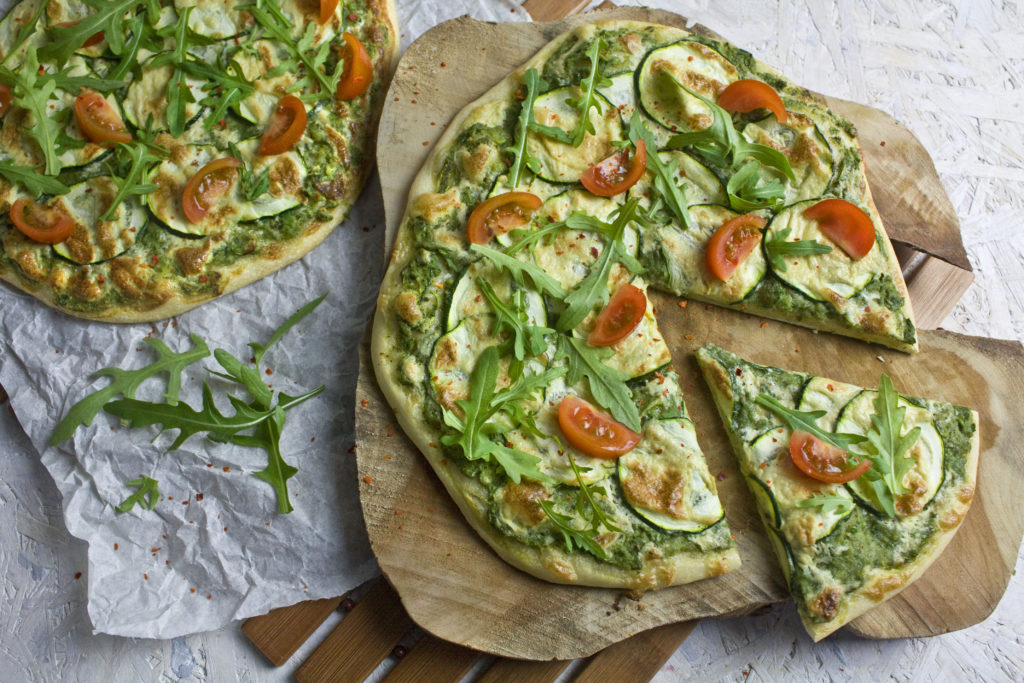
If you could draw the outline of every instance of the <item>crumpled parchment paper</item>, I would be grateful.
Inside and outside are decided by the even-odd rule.
[[[365,189],[349,219],[304,259],[231,295],[164,322],[133,325],[114,325],[76,319],[47,307],[11,287],[0,284],[0,382],[8,392],[14,412],[62,493],[65,522],[71,534],[88,542],[88,611],[95,631],[124,636],[166,638],[219,628],[227,623],[299,601],[337,596],[371,578],[378,571],[370,550],[358,500],[353,439],[353,403],[357,369],[357,346],[372,312],[385,261],[383,253],[384,218],[376,176]],[[267,383],[294,396],[323,383],[327,391],[290,411],[281,444],[285,459],[300,470],[288,483],[293,512],[279,515],[275,489],[253,475],[267,465],[263,450],[214,443],[203,435],[191,436],[179,449],[167,451],[177,432],[155,436],[158,428],[126,429],[105,412],[58,447],[47,446],[56,423],[76,401],[110,382],[90,375],[103,367],[140,368],[157,357],[142,340],[149,336],[161,339],[175,352],[191,348],[191,333],[245,361],[252,357],[247,342],[266,342],[273,331],[300,307],[326,291],[325,302],[269,351],[263,362]],[[438,22],[467,13],[491,22],[528,19],[524,10],[508,0],[492,2],[422,0],[396,3],[403,47]],[[222,413],[234,413],[222,390],[229,385],[205,371],[220,368],[212,356],[185,371],[181,399],[199,408],[201,382],[210,381]],[[161,498],[155,509],[117,513],[114,508],[135,490],[126,483],[143,475],[158,479]],[[145,381],[136,397],[155,401],[166,388],[165,374]],[[233,387],[232,392],[246,399],[244,390]],[[14,3],[0,0],[0,12]]]

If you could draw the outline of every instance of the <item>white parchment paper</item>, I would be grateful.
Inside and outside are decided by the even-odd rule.
[[[166,638],[219,628],[226,623],[300,601],[340,595],[376,574],[358,502],[353,437],[353,400],[357,371],[357,346],[372,311],[385,261],[383,253],[384,221],[379,185],[374,176],[346,222],[304,259],[242,290],[170,320],[151,324],[115,325],[79,320],[51,309],[8,286],[0,286],[0,383],[9,392],[12,408],[62,493],[65,522],[71,534],[88,542],[89,613],[95,631],[126,636]],[[176,431],[155,438],[156,428],[127,430],[105,412],[59,447],[47,447],[56,423],[77,400],[110,382],[90,375],[102,367],[140,368],[157,358],[142,339],[156,337],[178,352],[191,348],[190,332],[246,361],[251,357],[247,342],[266,342],[273,330],[301,306],[327,291],[327,300],[264,357],[268,385],[294,395],[324,383],[324,394],[290,411],[281,442],[285,459],[300,470],[288,483],[294,512],[280,515],[274,489],[253,475],[267,465],[263,450],[218,444],[198,434],[168,453]],[[403,47],[439,21],[465,14],[496,22],[528,18],[514,3],[426,0],[397,3]],[[202,381],[209,381],[221,399],[217,406],[228,415],[234,412],[220,390],[228,386],[205,371],[220,368],[212,357],[185,371],[181,399],[198,408]],[[135,490],[125,484],[145,474],[159,481],[162,498],[153,512],[139,508],[120,515],[113,509]],[[164,375],[145,382],[136,397],[156,401],[166,385]],[[0,12],[13,3],[0,0]]]

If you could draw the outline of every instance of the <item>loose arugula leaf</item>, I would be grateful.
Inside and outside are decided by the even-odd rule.
[[[639,200],[630,199],[616,211],[614,221],[608,229],[610,234],[608,242],[584,279],[564,300],[566,307],[560,315],[556,325],[557,330],[563,332],[573,329],[597,306],[606,304],[609,298],[608,279],[615,263],[622,262],[633,274],[642,271],[642,267],[626,250],[622,238],[629,223],[637,220]]]
[[[652,133],[647,128],[639,112],[634,112],[630,120],[628,135],[631,142],[635,145],[641,138],[645,141],[647,152],[647,167],[652,173],[654,180],[652,184],[656,196],[652,199],[660,199],[678,221],[687,228],[693,228],[692,220],[689,214],[689,203],[686,197],[686,189],[675,182],[676,162],[668,164],[662,161],[658,153],[657,143]]]
[[[144,475],[140,478],[127,482],[127,486],[137,487],[136,492],[130,495],[114,509],[119,513],[124,513],[128,512],[134,508],[136,504],[145,509],[152,510],[155,508],[160,496],[158,485],[158,481]]]
[[[600,53],[607,48],[607,43],[602,38],[598,38],[592,44],[587,53],[591,65],[589,74],[581,82],[579,86],[583,94],[578,100],[568,100],[567,104],[579,111],[579,119],[571,134],[571,144],[575,147],[580,147],[587,133],[596,134],[595,128],[589,114],[591,108],[597,108],[598,112],[603,111],[597,88],[611,85],[611,80],[598,72]]]
[[[528,133],[533,123],[533,109],[538,93],[548,87],[547,82],[540,78],[535,68],[529,68],[524,75],[524,83],[526,90],[516,130],[516,137],[513,145],[504,149],[513,156],[513,163],[508,173],[509,185],[513,189],[517,187],[521,179],[524,166],[535,173],[539,171],[540,161],[529,153],[527,146]]]
[[[913,468],[915,461],[906,454],[920,436],[920,427],[914,427],[905,436],[901,434],[906,407],[899,405],[899,397],[889,377],[884,374],[880,378],[878,391],[874,403],[875,412],[871,417],[872,426],[866,435],[869,445],[865,445],[864,457],[872,461],[873,465],[862,475],[871,485],[879,502],[890,517],[896,517],[895,498],[910,491],[903,483],[906,474]]]
[[[571,385],[578,383],[583,376],[588,379],[590,390],[596,402],[611,413],[614,418],[636,432],[641,431],[641,420],[631,391],[626,384],[628,375],[603,363],[604,359],[614,354],[611,348],[592,347],[586,344],[585,340],[567,336],[559,337],[556,359],[565,358],[568,364],[567,383]]]
[[[811,411],[798,411],[787,407],[768,394],[760,393],[755,399],[756,403],[772,411],[784,420],[791,430],[808,432],[819,439],[836,447],[848,451],[852,444],[863,442],[866,438],[856,434],[827,432],[817,426],[816,421],[825,414],[825,410]]]
[[[476,283],[496,314],[496,320],[493,333],[496,337],[506,330],[511,333],[509,340],[513,349],[513,355],[518,360],[522,360],[527,356],[538,356],[546,350],[547,346],[545,335],[555,333],[554,329],[530,324],[522,297],[524,290],[517,290],[511,306],[501,300],[488,282],[481,278],[477,278]]]
[[[254,353],[254,361],[258,366],[262,361],[262,359],[271,346],[281,339],[284,335],[311,313],[321,304],[328,294],[325,293],[302,307],[286,320],[271,336],[265,345],[253,342],[249,344]]]
[[[70,191],[69,187],[57,179],[37,172],[33,168],[16,165],[6,160],[0,162],[0,174],[10,182],[19,184],[30,193],[36,195],[44,194],[53,195],[65,194]]]
[[[127,162],[131,165],[125,178],[113,177],[118,190],[109,206],[99,219],[102,222],[110,219],[124,199],[130,196],[140,196],[155,191],[159,186],[141,181],[147,177],[152,169],[163,157],[153,153],[150,146],[142,142],[136,141],[132,143],[118,143],[117,151],[125,155]]]
[[[563,537],[567,551],[572,552],[574,547],[587,551],[602,559],[606,557],[606,551],[594,541],[592,536],[593,530],[589,529],[584,531],[579,530],[570,525],[573,519],[556,511],[550,501],[544,500],[538,500],[539,504],[553,524]]]
[[[854,505],[852,498],[833,494],[821,493],[795,503],[795,507],[800,508],[809,508],[818,507],[823,515],[836,515],[841,516],[846,514],[853,509]]]
[[[39,49],[41,59],[55,61],[61,66],[96,33],[103,32],[109,46],[116,55],[121,53],[126,33],[123,26],[126,15],[135,11],[138,7],[147,4],[146,0],[83,0],[84,4],[94,10],[72,25],[54,25],[47,30],[51,41]]]
[[[549,275],[541,268],[535,264],[517,259],[504,253],[479,244],[470,244],[470,250],[488,258],[502,269],[508,271],[516,282],[522,286],[528,286],[527,277],[538,290],[560,299],[565,298],[566,294],[559,282]]]
[[[788,266],[785,257],[796,255],[801,256],[828,253],[832,251],[832,247],[821,243],[815,240],[805,240],[787,241],[792,229],[788,227],[778,232],[774,238],[766,242],[765,246],[768,257],[773,267],[778,271],[785,272]]]
[[[162,340],[151,338],[142,340],[158,353],[158,360],[138,370],[125,370],[118,368],[105,368],[95,372],[94,376],[107,376],[113,378],[111,384],[87,396],[76,403],[57,426],[49,443],[53,446],[70,438],[78,426],[88,426],[107,402],[119,395],[134,399],[136,390],[143,381],[161,372],[166,372],[168,376],[167,387],[164,396],[170,405],[177,403],[181,385],[181,374],[185,367],[211,355],[207,345],[199,336],[191,334],[193,349],[179,353],[172,352]]]

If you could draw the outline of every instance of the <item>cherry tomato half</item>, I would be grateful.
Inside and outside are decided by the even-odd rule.
[[[187,181],[183,192],[182,206],[187,220],[192,223],[199,223],[216,204],[219,199],[231,189],[239,174],[240,160],[233,157],[225,157],[209,162]]]
[[[100,94],[94,91],[85,91],[76,97],[74,105],[74,112],[79,129],[88,140],[95,143],[126,143],[131,141],[132,137],[119,115],[106,99]]]
[[[342,74],[336,92],[337,98],[343,100],[351,100],[365,93],[369,86],[373,73],[373,67],[369,56],[363,44],[352,33],[346,32],[342,35],[346,44],[341,55],[344,62]]]
[[[728,111],[745,113],[761,108],[765,108],[773,112],[779,122],[785,123],[788,117],[785,107],[778,93],[770,86],[762,81],[750,79],[742,79],[733,82],[722,91],[718,98],[717,104]]]
[[[860,259],[868,254],[875,242],[875,231],[873,223],[869,215],[856,205],[842,199],[826,199],[804,210],[803,215],[818,222],[820,231],[835,242],[853,259]]]
[[[339,0],[320,0],[319,5],[319,22],[321,25],[326,24],[335,13],[339,4]]]
[[[82,45],[81,47],[86,48],[97,45],[103,41],[105,37],[104,31],[98,31],[87,39]],[[77,25],[79,21],[74,21],[70,22],[62,22],[58,24],[58,26],[65,27],[71,27]]]
[[[744,214],[728,221],[718,228],[709,241],[706,252],[706,266],[713,276],[722,281],[726,281],[755,248],[762,238],[761,230],[766,224],[765,219],[754,214]]]
[[[646,143],[642,139],[637,141],[635,151],[631,161],[628,157],[628,149],[624,148],[615,154],[588,168],[581,177],[581,181],[585,188],[593,194],[605,197],[610,197],[624,192],[636,183],[646,170]]]
[[[30,239],[44,244],[57,244],[66,240],[73,230],[75,225],[73,220],[62,212],[40,204],[29,198],[23,197],[15,201],[10,210],[10,216],[17,229]]]
[[[807,476],[826,483],[846,483],[859,477],[872,465],[871,461],[865,458],[851,468],[849,454],[845,451],[821,440],[808,432],[797,430],[792,433],[789,444],[792,461]]]
[[[262,137],[258,151],[259,155],[274,155],[283,153],[291,150],[304,133],[307,123],[307,115],[305,106],[299,98],[293,95],[286,95],[279,100],[275,111]]]
[[[587,343],[592,346],[610,346],[616,344],[630,334],[639,324],[642,320],[646,311],[647,299],[642,289],[627,283],[620,287],[611,298],[609,302],[598,315],[594,327],[588,336]]]
[[[467,222],[467,235],[470,242],[483,245],[488,243],[495,236],[526,225],[534,212],[541,206],[542,200],[536,195],[526,192],[508,192],[490,198],[479,204],[471,213]]]
[[[13,99],[13,92],[8,85],[0,83],[0,118],[2,118],[10,109]]]
[[[641,439],[641,435],[634,432],[585,400],[573,395],[568,395],[561,400],[558,410],[558,421],[562,432],[572,446],[590,456],[605,459],[615,459],[629,452]]]

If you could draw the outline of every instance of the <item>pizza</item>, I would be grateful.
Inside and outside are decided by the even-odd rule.
[[[973,410],[935,400],[898,395],[887,375],[882,375],[877,389],[868,389],[823,377],[754,364],[711,344],[697,350],[697,358],[738,460],[807,631],[817,641],[907,587],[929,567],[953,537],[968,509],[975,490],[979,449],[978,416]]]
[[[304,256],[346,217],[372,166],[376,120],[398,45],[393,6],[389,0],[303,0],[122,1],[22,0],[0,23],[0,278],[73,316],[120,322],[148,321],[169,317],[252,282]]]

